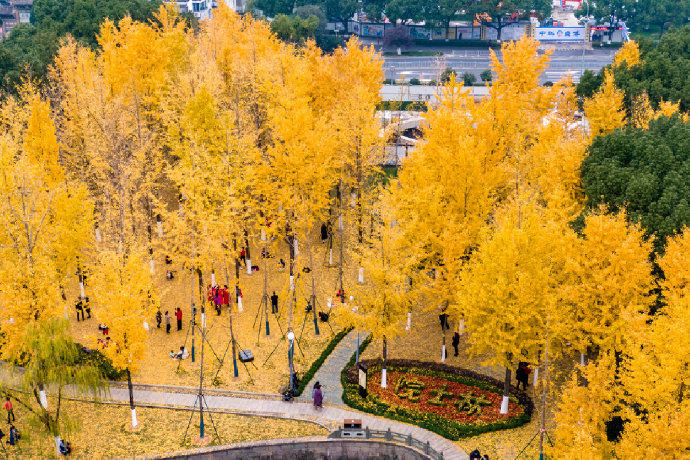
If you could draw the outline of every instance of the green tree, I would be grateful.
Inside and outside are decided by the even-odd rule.
[[[62,38],[69,34],[78,41],[92,48],[97,46],[96,36],[101,22],[107,18],[116,22],[128,15],[135,20],[145,22],[153,18],[153,14],[160,5],[160,1],[134,0],[36,0],[33,5],[31,24],[23,24],[14,28],[7,38],[0,42],[0,87],[5,90],[12,90],[19,83],[21,73],[28,68],[32,78],[42,81],[45,77]]]
[[[293,13],[294,1],[290,0],[252,0],[248,6],[248,10],[253,11],[259,10],[266,16],[270,18],[275,17],[280,14],[287,15]]]
[[[61,318],[52,318],[45,321],[28,325],[26,332],[21,355],[15,356],[25,368],[20,382],[22,392],[11,390],[5,382],[0,383],[0,391],[11,396],[19,404],[30,413],[32,418],[45,429],[46,433],[54,437],[56,449],[59,455],[60,435],[65,428],[65,416],[61,417],[61,407],[63,391],[69,385],[71,393],[98,395],[105,389],[104,381],[98,369],[81,361],[79,347],[71,340],[68,320]],[[49,386],[56,394],[54,411],[49,409],[47,399],[43,390],[44,385]],[[33,399],[28,395],[33,395]]]
[[[442,73],[441,74],[440,79],[441,83],[448,83],[453,77],[457,77],[457,73],[454,69],[450,67],[446,67]]]
[[[475,14],[477,19],[485,26],[496,30],[498,40],[501,40],[502,29],[518,20],[528,16],[531,12],[546,18],[551,12],[551,2],[547,0],[480,0],[476,4],[472,4],[468,9],[469,12]]]
[[[641,224],[648,236],[655,236],[654,246],[657,252],[663,251],[666,239],[690,224],[690,124],[676,115],[669,119],[665,117],[652,121],[648,129],[625,128],[595,139],[589,149],[589,155],[583,163],[582,170],[583,187],[590,207],[596,207],[603,202],[612,210],[626,208],[630,219]]]
[[[271,30],[282,40],[295,43],[301,43],[310,38],[314,38],[316,30],[319,24],[319,20],[317,16],[312,15],[304,19],[298,16],[289,16],[279,13],[271,23]]]
[[[604,72],[610,68],[613,72],[617,88],[625,91],[625,107],[629,112],[634,101],[646,92],[649,97],[652,108],[657,109],[662,101],[675,102],[680,102],[680,110],[685,112],[690,110],[690,84],[687,77],[690,72],[690,26],[685,26],[668,32],[655,45],[649,42],[640,42],[641,60],[640,64],[630,67],[626,65],[610,65],[605,68],[596,76],[586,72],[578,87],[578,95],[586,97],[594,93],[602,83]]]

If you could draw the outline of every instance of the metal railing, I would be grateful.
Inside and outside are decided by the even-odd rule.
[[[368,428],[360,429],[346,429],[340,428],[329,435],[329,438],[362,439],[381,439],[389,442],[393,442],[406,445],[418,450],[434,460],[444,460],[443,453],[433,449],[428,441],[425,442],[417,439],[410,434],[403,434],[391,431],[391,429],[385,430],[373,430]]]

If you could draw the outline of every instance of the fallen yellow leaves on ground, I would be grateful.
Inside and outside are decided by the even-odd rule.
[[[65,401],[61,409],[70,419],[71,431],[62,435],[73,447],[72,458],[85,459],[131,457],[136,455],[157,454],[195,448],[191,440],[199,435],[199,412],[193,414],[185,444],[182,440],[192,412],[184,410],[137,408],[141,429],[131,432],[129,420],[129,406]],[[213,413],[212,417],[222,441],[220,445],[260,440],[325,435],[328,431],[313,423],[291,420]],[[7,446],[9,458],[56,458],[54,440],[40,428],[32,426],[28,421],[28,415],[18,406],[16,425],[22,436],[17,446]],[[209,415],[204,413],[206,436],[213,435],[213,427],[210,422]]]

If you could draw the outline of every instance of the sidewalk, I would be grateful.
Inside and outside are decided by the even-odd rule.
[[[286,402],[282,401],[209,395],[204,398],[209,409],[245,415],[264,416],[310,421],[334,429],[342,424],[344,419],[352,418],[361,419],[364,427],[380,430],[391,430],[405,435],[410,434],[414,437],[424,442],[428,441],[433,449],[443,453],[445,459],[465,459],[469,457],[450,441],[424,429],[411,425],[373,416],[356,411],[330,405],[326,405],[320,410],[315,410],[310,402]],[[159,407],[193,408],[197,399],[197,395],[190,393],[174,393],[161,391],[143,390],[134,390],[135,404]],[[126,388],[111,388],[110,394],[106,399],[113,402],[122,403],[128,403],[130,397]]]
[[[353,329],[348,335],[344,337],[324,362],[306,388],[303,397],[307,398],[311,398],[311,391],[315,382],[320,382],[324,398],[324,402],[343,405],[343,402],[341,398],[343,390],[340,379],[342,370],[355,352],[357,340],[357,331]],[[363,341],[367,335],[360,335],[360,340]]]

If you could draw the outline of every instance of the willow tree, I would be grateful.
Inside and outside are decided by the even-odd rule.
[[[85,363],[79,345],[73,342],[69,330],[69,323],[66,319],[58,317],[45,317],[26,326],[21,343],[23,371],[19,377],[19,385],[12,381],[0,382],[0,390],[5,395],[10,396],[29,413],[33,422],[44,429],[47,434],[53,436],[57,455],[60,455],[61,434],[69,427],[70,414],[65,414],[62,406],[64,393],[69,392],[71,396],[76,395],[98,398],[104,392],[106,385],[100,370],[91,364]],[[38,385],[48,385],[53,392],[54,410],[49,410],[45,393],[35,391]]]
[[[0,312],[1,352],[4,360],[24,362],[31,359],[31,350],[26,348],[26,335],[43,321],[67,314],[69,305],[62,289],[76,266],[76,261],[89,242],[93,208],[85,189],[77,183],[69,183],[59,159],[59,150],[48,102],[42,99],[31,86],[21,87],[21,98],[9,98],[3,102],[0,114],[3,126],[0,135],[0,188],[3,198],[0,204],[0,300],[3,306]],[[39,373],[39,378],[34,382],[40,392],[41,405],[47,410],[47,401]]]

